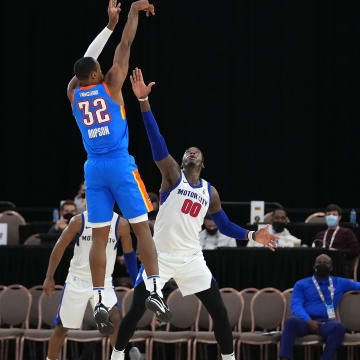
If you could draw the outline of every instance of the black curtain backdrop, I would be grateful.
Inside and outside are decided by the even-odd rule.
[[[185,148],[195,145],[201,148],[205,155],[204,177],[217,187],[222,200],[245,201],[260,199],[279,202],[288,207],[321,207],[333,201],[344,207],[358,207],[358,104],[360,23],[358,9],[346,1],[248,1],[160,1],[156,0],[156,17],[149,19],[142,15],[132,50],[130,69],[141,66],[146,81],[157,81],[150,98],[152,107],[171,154],[180,161]],[[83,178],[83,164],[86,158],[81,139],[66,96],[66,86],[72,75],[72,66],[76,59],[82,56],[93,38],[107,23],[107,0],[1,3],[2,47],[1,146],[1,175],[0,200],[12,200],[19,206],[56,206],[59,200],[74,197]],[[148,191],[158,191],[161,176],[152,160],[150,148],[142,122],[139,108],[127,78],[123,90],[130,132],[130,153],[134,155]],[[104,72],[109,69],[131,2],[124,0],[119,24],[99,59]]]

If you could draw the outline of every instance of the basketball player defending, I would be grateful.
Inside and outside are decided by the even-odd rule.
[[[50,256],[45,280],[43,286],[44,291],[47,295],[51,295],[55,287],[54,274],[63,256],[65,250],[72,241],[74,242],[74,253],[72,257],[61,300],[54,322],[56,325],[49,341],[47,360],[55,360],[59,358],[59,354],[66,335],[69,329],[80,329],[84,315],[89,300],[93,309],[95,305],[93,299],[91,274],[89,264],[89,256],[92,240],[92,232],[88,222],[88,213],[86,211],[73,217],[68,225],[64,230],[55,245]],[[109,309],[109,316],[116,330],[110,337],[110,341],[114,346],[116,339],[117,331],[120,320],[119,305],[112,283],[112,275],[117,255],[117,249],[120,242],[123,250],[126,265],[134,285],[138,271],[136,254],[133,249],[129,225],[127,221],[114,212],[112,220],[106,249],[107,261],[106,265],[105,288],[103,302]]]
[[[238,239],[252,239],[263,244],[273,250],[276,246],[277,237],[269,233],[266,228],[256,232],[243,229],[230,221],[221,207],[220,199],[217,190],[200,176],[204,163],[202,152],[197,147],[192,147],[186,150],[182,160],[182,169],[168,152],[166,145],[151,111],[148,96],[154,83],[145,86],[140,68],[135,69],[130,77],[134,93],[139,100],[143,118],[150,143],[154,160],[162,175],[162,181],[160,191],[160,208],[155,222],[154,233],[154,239],[158,254],[159,268],[161,276],[159,283],[161,287],[171,278],[175,280],[183,296],[194,294],[200,299],[213,319],[215,336],[221,348],[222,358],[227,360],[234,359],[232,331],[229,322],[226,310],[216,283],[204,260],[198,236],[206,214],[209,212],[220,231],[225,235]],[[143,302],[147,295],[148,285],[143,282],[146,277],[146,271],[141,267],[135,287],[133,303],[129,312],[121,323],[115,348],[112,354],[112,360],[123,359],[124,350],[136,327],[137,323],[145,310]]]
[[[160,311],[166,320],[170,313],[162,297],[161,289],[158,285],[159,275],[156,250],[148,224],[148,212],[152,210],[152,206],[134,160],[128,153],[128,129],[121,89],[128,71],[130,48],[136,33],[140,11],[146,11],[147,15],[154,14],[154,7],[145,0],[140,0],[132,3],[120,42],[116,48],[112,66],[104,77],[97,59],[118,21],[121,6],[116,4],[116,0],[110,0],[108,8],[109,24],[97,37],[89,47],[84,57],[77,60],[74,66],[75,75],[68,85],[67,94],[72,106],[74,116],[82,135],[83,143],[89,157],[84,165],[87,203],[89,224],[92,228],[93,241],[89,257],[94,293],[95,305],[94,315],[99,331],[106,335],[112,334],[114,328],[109,318],[108,310],[102,302],[104,291],[104,282],[106,267],[106,248],[113,211],[114,202],[117,202],[123,215],[129,221],[138,240],[138,251],[148,275],[151,292],[146,302],[151,311]]]

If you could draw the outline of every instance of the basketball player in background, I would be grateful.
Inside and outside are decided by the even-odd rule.
[[[232,331],[224,304],[217,285],[204,259],[199,239],[199,234],[205,215],[209,212],[221,233],[233,238],[247,240],[251,239],[261,243],[273,250],[276,246],[277,237],[269,233],[266,228],[256,232],[243,229],[230,221],[221,207],[221,203],[217,190],[206,181],[200,177],[201,172],[204,167],[204,160],[202,152],[197,147],[191,147],[186,150],[183,157],[181,168],[168,152],[165,141],[161,134],[151,111],[148,96],[154,83],[145,86],[140,68],[135,69],[130,77],[134,94],[139,100],[145,126],[152,150],[153,158],[161,173],[162,177],[160,192],[160,206],[154,228],[154,239],[158,255],[159,268],[161,277],[159,283],[162,288],[171,277],[175,280],[183,296],[194,294],[200,299],[213,319],[215,337],[220,346],[223,360],[234,360]],[[145,310],[143,301],[151,289],[143,281],[146,277],[146,271],[142,265],[135,286],[133,302],[130,310],[120,324],[116,345],[111,360],[124,359],[124,350]]]
[[[99,331],[106,335],[112,334],[113,329],[106,306],[102,302],[104,294],[104,281],[106,266],[106,247],[113,211],[114,202],[116,201],[123,215],[129,221],[138,240],[139,255],[149,276],[149,285],[153,288],[147,301],[153,310],[164,312],[164,318],[170,315],[158,285],[159,275],[156,251],[148,223],[148,212],[152,210],[152,206],[134,160],[128,153],[128,129],[121,89],[128,71],[130,48],[136,33],[140,11],[145,11],[147,15],[154,14],[154,7],[146,0],[140,0],[132,3],[120,42],[116,48],[112,66],[104,77],[97,59],[118,21],[121,6],[116,4],[116,0],[110,0],[108,8],[109,24],[96,38],[83,57],[76,61],[74,68],[75,75],[68,85],[67,94],[72,106],[74,116],[82,135],[83,143],[89,157],[84,166],[89,226],[93,228],[92,232],[93,240],[90,252],[90,266],[94,290],[95,306],[94,315]]]
[[[45,280],[43,285],[44,291],[47,295],[51,295],[55,287],[54,274],[63,256],[65,250],[72,241],[74,241],[74,253],[70,263],[68,275],[64,286],[62,298],[55,320],[56,325],[49,341],[47,360],[57,360],[66,335],[69,329],[80,329],[86,308],[89,300],[94,309],[95,304],[93,300],[92,283],[89,261],[89,256],[92,240],[92,232],[88,222],[88,213],[86,211],[72,218],[55,245],[50,256]],[[137,270],[137,258],[132,246],[129,223],[114,212],[112,217],[109,235],[106,248],[106,254],[107,258],[105,280],[105,290],[102,303],[109,309],[110,318],[117,329],[120,322],[119,306],[112,282],[112,275],[117,255],[117,249],[120,242],[123,250],[126,265],[131,278],[135,285]],[[110,336],[111,343],[115,345],[117,330]]]

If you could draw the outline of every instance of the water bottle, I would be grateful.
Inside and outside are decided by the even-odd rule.
[[[54,224],[58,219],[59,221],[59,212],[57,208],[54,208],[53,211],[52,216],[53,214],[53,220]]]
[[[350,213],[350,223],[355,224],[356,222],[356,212],[354,208],[353,208]]]

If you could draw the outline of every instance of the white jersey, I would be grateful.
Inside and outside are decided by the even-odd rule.
[[[211,197],[210,188],[210,184],[206,181],[200,178],[200,185],[194,186],[188,182],[182,171],[180,177],[176,184],[171,190],[161,193],[161,201],[159,211],[156,218],[154,229],[154,239],[157,251],[162,252],[171,253],[175,251],[184,251],[201,250],[199,238],[199,234],[202,229],[204,218],[208,210]]]
[[[68,273],[79,278],[87,281],[92,279],[91,274],[89,260],[89,254],[92,243],[92,228],[88,226],[88,213],[86,211],[81,214],[82,218],[82,229],[75,239],[74,253],[71,261]],[[106,270],[105,279],[111,278],[113,271],[117,255],[118,237],[117,229],[120,218],[118,214],[114,213],[113,216],[110,227],[109,237],[106,249]]]

